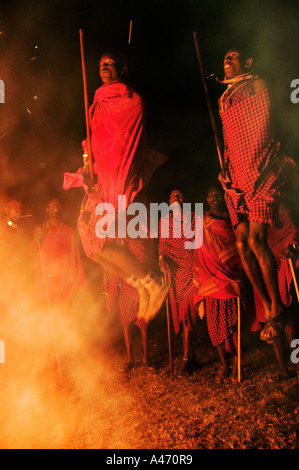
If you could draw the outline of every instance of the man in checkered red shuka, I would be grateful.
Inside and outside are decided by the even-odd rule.
[[[253,59],[237,48],[233,48],[226,53],[223,64],[225,77],[224,83],[229,85],[219,100],[219,109],[223,127],[224,149],[224,169],[218,177],[225,191],[225,196],[232,223],[235,228],[236,244],[245,271],[261,301],[265,312],[265,324],[261,334],[261,339],[273,343],[283,330],[291,313],[281,300],[275,259],[267,241],[268,226],[279,226],[278,210],[287,187],[291,186],[291,178],[296,172],[296,166],[293,160],[282,154],[275,139],[269,95],[265,81],[252,73]]]
[[[186,249],[185,242],[193,238],[195,223],[194,213],[191,213],[191,233],[188,232],[185,216],[182,210],[183,204],[183,195],[180,190],[175,189],[170,193],[169,204],[174,206],[173,212],[166,217],[161,219],[159,231],[160,232],[159,245],[159,264],[161,272],[170,279],[171,286],[169,292],[171,311],[175,335],[176,334],[182,333],[183,347],[183,358],[179,376],[190,375],[198,369],[198,365],[191,343],[191,335],[197,320],[197,314],[195,310],[193,298],[194,294],[193,277],[194,249]],[[160,235],[164,232],[164,227],[169,227],[169,237],[164,238]]]

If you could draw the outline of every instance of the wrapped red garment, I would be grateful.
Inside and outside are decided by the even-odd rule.
[[[76,244],[75,233],[72,227],[63,224],[60,226],[51,228],[51,231],[45,230],[45,236],[40,245],[40,252],[35,249],[34,258],[34,281],[37,298],[42,302],[47,302],[47,293],[51,302],[64,302],[72,299],[77,292],[86,287],[85,281],[85,277],[78,248]]]
[[[118,195],[125,195],[127,207],[132,203],[136,195],[146,184],[156,169],[166,161],[166,157],[154,151],[148,149],[144,123],[144,110],[142,100],[138,94],[118,79],[111,83],[103,85],[96,90],[93,103],[90,108],[91,141],[94,164],[94,172],[96,176],[95,196],[89,195],[90,201],[85,201],[88,207],[83,207],[78,223],[84,249],[88,257],[93,252],[99,251],[103,245],[104,240],[97,238],[94,228],[100,216],[94,214],[96,205],[101,202],[112,203],[116,212],[118,203]],[[74,174],[66,173],[63,186],[66,189],[83,185],[83,180],[80,172]],[[87,216],[83,216],[83,211],[88,212]]]
[[[194,249],[185,249],[185,243],[191,240],[195,225],[194,213],[191,213],[190,236],[189,238],[187,228],[189,224],[188,218],[188,214],[182,215],[177,225],[174,221],[172,214],[168,215],[161,219],[159,228],[160,232],[159,243],[159,254],[162,255],[170,269],[171,273],[171,286],[176,302],[182,301],[182,299],[193,286],[193,275]],[[169,226],[169,237],[162,237],[162,235]],[[179,231],[176,235],[175,231],[177,227]]]
[[[220,113],[223,125],[224,151],[225,164],[228,169],[231,180],[231,190],[226,191],[226,199],[231,218],[232,224],[235,225],[239,222],[238,213],[245,214],[253,221],[272,224],[277,222],[275,210],[275,204],[285,190],[289,190],[291,185],[295,184],[294,177],[296,173],[296,164],[292,159],[282,154],[274,137],[274,130],[268,89],[264,89],[255,94],[253,80],[248,80],[244,85],[228,99],[225,110]]]
[[[195,217],[194,213],[190,213],[190,221],[188,220],[188,213],[180,214],[180,218],[174,218],[174,214],[169,214],[161,219],[159,227],[159,255],[162,255],[170,270],[170,279],[171,285],[169,295],[172,317],[175,334],[180,333],[181,324],[184,323],[191,331],[196,322],[197,316],[194,306],[193,297],[194,292],[193,279],[194,249],[186,249],[185,243],[193,239],[193,235],[195,227]],[[169,237],[162,238],[166,228],[169,229]],[[188,234],[188,226],[190,232]]]
[[[196,304],[206,297],[211,297],[219,299],[226,299],[236,297],[242,297],[244,300],[245,290],[245,276],[241,262],[235,244],[235,236],[230,223],[225,219],[217,219],[206,214],[203,225],[203,243],[200,249],[195,250],[194,265],[194,284],[196,289],[195,300]]]

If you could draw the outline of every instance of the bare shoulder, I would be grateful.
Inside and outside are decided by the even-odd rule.
[[[255,79],[253,83],[254,87],[255,94],[267,88],[267,85],[264,79],[258,77],[258,78]]]

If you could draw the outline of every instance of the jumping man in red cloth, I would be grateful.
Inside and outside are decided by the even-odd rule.
[[[90,108],[91,143],[94,160],[94,172],[96,176],[96,181],[93,187],[88,187],[87,178],[89,171],[85,174],[80,170],[74,175],[65,173],[64,189],[76,186],[83,186],[86,191],[86,196],[78,222],[82,243],[87,256],[137,289],[140,297],[138,317],[143,318],[147,321],[153,318],[159,310],[165,298],[169,287],[162,277],[154,274],[145,266],[128,250],[126,240],[116,233],[115,238],[99,238],[96,232],[96,226],[102,216],[95,213],[97,206],[102,203],[109,203],[114,209],[114,213],[118,214],[119,195],[125,197],[125,203],[123,209],[127,208],[147,182],[156,168],[165,161],[165,157],[155,152],[150,152],[147,146],[144,122],[145,118],[142,98],[126,83],[127,67],[125,60],[121,55],[108,53],[101,56],[99,67],[99,72],[103,84],[96,90],[93,103]],[[117,215],[113,221],[118,226]]]
[[[282,154],[275,139],[268,91],[264,80],[252,73],[253,59],[234,47],[226,53],[223,64],[227,89],[219,100],[220,114],[223,126],[225,174],[220,174],[219,178],[223,186],[232,223],[235,228],[237,248],[246,273],[261,300],[265,313],[265,325],[261,333],[261,339],[270,342],[274,341],[283,329],[291,313],[281,299],[279,292],[277,270],[274,255],[268,244],[267,235],[269,226],[280,226],[278,210],[285,190],[290,187],[290,179],[296,171],[296,165],[291,159]]]

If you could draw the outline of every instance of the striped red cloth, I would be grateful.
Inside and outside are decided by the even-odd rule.
[[[193,235],[195,224],[195,217],[194,213],[183,213],[176,219],[171,212],[168,216],[161,218],[159,226],[159,255],[162,255],[170,270],[170,277],[171,285],[169,293],[172,317],[175,334],[179,334],[182,321],[191,331],[197,320],[197,315],[195,311],[193,297],[194,292],[193,283],[193,275],[194,249],[186,249],[185,243],[194,239]],[[161,236],[169,226],[169,237],[165,238]]]
[[[216,299],[208,296],[205,300],[205,310],[208,330],[211,342],[214,347],[224,343],[226,351],[237,356],[237,303],[235,298],[227,299]]]
[[[169,267],[171,272],[171,285],[174,292],[175,301],[179,302],[192,287],[193,283],[192,279],[193,275],[194,249],[185,249],[185,242],[193,240],[192,232],[194,232],[195,224],[195,220],[194,213],[188,214],[186,213],[181,216],[179,220],[174,219],[172,213],[162,218],[161,218],[159,226],[159,255],[162,255]],[[169,226],[169,237],[165,238],[161,236]],[[191,221],[190,228],[190,232],[188,232],[189,220],[189,216]],[[176,234],[176,227],[178,228],[178,232]]]
[[[216,218],[207,213],[204,215],[203,230],[203,245],[195,251],[194,262],[194,272],[193,281],[196,289],[195,300],[195,304],[207,297],[211,297],[221,299],[240,297],[244,300],[246,292],[246,277],[235,244],[235,235],[231,224],[226,218]]]
[[[277,223],[277,202],[282,195],[283,191],[289,188],[290,183],[294,181],[294,175],[296,171],[296,164],[292,159],[282,154],[279,149],[280,145],[275,139],[270,100],[268,90],[264,89],[255,94],[253,80],[248,80],[236,91],[226,103],[225,109],[220,111],[223,127],[224,149],[224,158],[231,180],[231,189],[225,192],[227,204],[233,225],[237,224],[245,214],[249,220],[273,225]]]
[[[224,342],[226,350],[232,354],[236,353],[234,345],[236,338],[237,312],[236,298],[241,296],[242,304],[247,306],[248,302],[248,293],[246,287],[246,277],[236,248],[234,231],[230,222],[224,218],[215,218],[211,214],[207,213],[204,218],[203,225],[203,244],[199,249],[195,250],[194,265],[194,284],[195,288],[194,301],[197,310],[199,307],[199,303],[204,301],[204,312],[206,315],[208,330],[213,346],[216,346]]]

